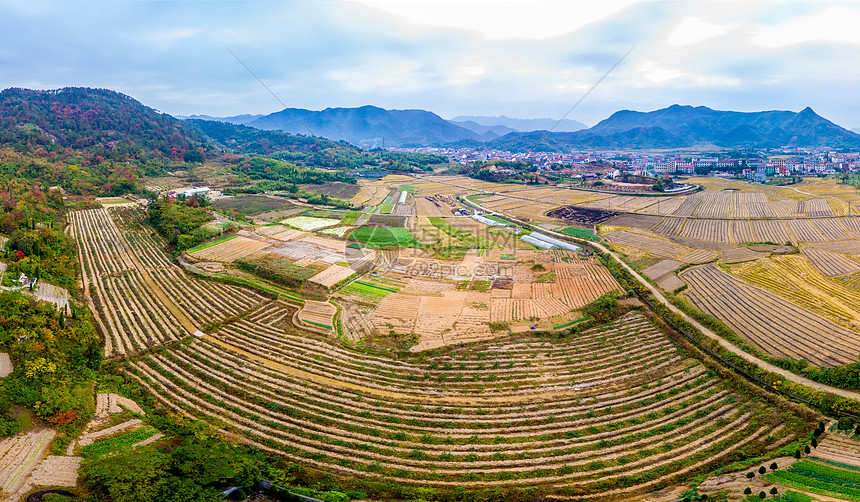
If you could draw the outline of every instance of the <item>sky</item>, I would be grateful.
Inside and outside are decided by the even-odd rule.
[[[160,111],[176,115],[204,114],[216,116],[272,113],[286,106],[313,109],[370,105],[397,109],[420,108],[451,118],[458,115],[504,115],[521,118],[566,117],[592,126],[619,109],[650,111],[677,103],[740,111],[813,108],[819,114],[845,127],[860,127],[860,2],[724,0],[663,1],[609,0],[303,0],[295,1],[165,0],[0,0],[0,86],[45,89],[72,86],[107,88],[123,92]],[[242,62],[264,82],[274,96],[250,74]]]

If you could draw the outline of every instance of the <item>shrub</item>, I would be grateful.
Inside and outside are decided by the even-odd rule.
[[[746,475],[747,478],[750,479],[754,478],[755,475],[754,472],[748,472]]]
[[[811,450],[809,446],[808,445],[804,447],[804,451],[806,454],[810,454],[811,452]]]
[[[770,464],[770,469],[773,470],[777,470],[778,468],[778,466],[776,462],[772,462],[771,466]]]
[[[752,491],[750,487],[748,487],[742,492],[746,495],[751,495],[752,493]]]
[[[583,307],[582,311],[585,315],[593,318],[599,322],[606,322],[615,318],[619,313],[618,303],[614,292],[610,292],[601,296],[597,299]]]
[[[240,488],[230,493],[230,498],[231,500],[240,501],[246,500],[248,496],[246,492],[241,488]]]
[[[766,469],[764,465],[760,466],[759,471],[758,469],[759,474],[764,474],[766,473]]]
[[[763,500],[764,499],[765,499],[767,495],[766,494],[764,491],[761,491],[759,494],[759,498]]]
[[[810,444],[811,444],[812,448],[816,448],[818,446],[818,442],[817,442],[816,438],[813,437]]]
[[[797,459],[800,459],[801,457],[801,455],[800,450],[796,450],[794,453],[794,457]]]
[[[776,495],[778,493],[778,489],[776,487],[772,487],[770,491],[771,496],[772,495]]]

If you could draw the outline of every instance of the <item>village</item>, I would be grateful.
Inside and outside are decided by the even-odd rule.
[[[744,153],[742,158],[737,150],[724,154],[712,152],[700,155],[683,155],[679,153],[650,153],[646,151],[595,151],[547,152],[543,151],[517,152],[478,148],[423,147],[419,148],[390,148],[389,151],[431,154],[448,156],[453,162],[466,166],[479,162],[504,161],[514,162],[521,161],[530,163],[538,167],[538,173],[546,175],[562,175],[578,178],[614,176],[621,172],[628,172],[633,175],[709,175],[723,177],[735,177],[762,182],[770,178],[824,175],[855,172],[860,168],[860,152],[838,152],[829,148],[778,148]],[[515,174],[514,170],[508,168],[509,174]]]

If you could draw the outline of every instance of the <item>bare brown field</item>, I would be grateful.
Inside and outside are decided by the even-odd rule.
[[[326,288],[330,288],[336,284],[346,279],[355,274],[355,270],[351,268],[335,264],[330,266],[317,274],[308,279],[308,281],[321,285]]]
[[[634,214],[625,214],[610,220],[606,223],[613,226],[630,227],[637,227],[647,229],[652,229],[659,224],[662,224],[665,218],[657,216]]]
[[[784,244],[792,240],[783,221],[766,221],[750,221],[750,225],[755,237],[754,242],[772,242],[778,244]]]
[[[8,352],[0,352],[0,379],[13,373],[14,367],[12,363]]]
[[[201,250],[189,254],[200,260],[208,261],[231,262],[263,250],[270,246],[267,242],[239,236],[235,238]]]
[[[642,273],[656,282],[658,286],[667,291],[672,291],[684,285],[684,283],[675,275],[675,271],[684,266],[683,262],[671,260],[665,260],[644,269]]]
[[[416,207],[416,215],[420,217],[440,217],[453,216],[447,205],[441,204],[439,202],[423,197],[415,197]]]
[[[854,256],[860,255],[860,241],[856,240],[849,240],[845,241],[824,243],[813,243],[808,245],[807,247],[814,247],[820,249],[824,249]]]
[[[739,263],[763,258],[769,255],[766,253],[761,253],[753,251],[745,247],[740,247],[722,251],[720,261],[724,263]]]
[[[667,217],[660,223],[653,228],[653,232],[669,237],[673,237],[678,236],[686,220],[685,218],[675,218]]]
[[[646,214],[667,215],[672,215],[684,204],[685,199],[681,197],[672,197],[670,198],[660,198],[653,204],[642,208],[638,212]]]
[[[860,272],[860,263],[839,252],[813,247],[806,246],[800,249],[806,257],[810,260],[815,268],[824,275],[830,277],[836,277],[854,273]]]
[[[661,258],[676,259],[690,253],[691,249],[685,246],[683,246],[654,237],[650,237],[636,234],[626,231],[616,231],[610,233],[605,236],[610,242],[617,243],[636,248],[646,250],[648,254]]]
[[[804,211],[807,216],[812,217],[820,217],[833,216],[833,213],[826,199],[811,199],[804,202]]]
[[[793,242],[823,242],[827,240],[810,220],[786,220],[785,223],[789,231],[793,237]]]
[[[751,221],[739,220],[732,223],[732,242],[739,244],[754,242],[764,242],[759,240],[751,225]]]
[[[698,264],[708,262],[717,259],[718,253],[709,249],[696,249],[689,253],[680,257],[679,260],[691,264]]]
[[[710,220],[688,219],[685,223],[679,237],[714,242],[727,243],[731,243],[731,228],[732,222],[728,220]]]
[[[822,234],[826,241],[839,241],[851,239],[851,235],[849,235],[842,223],[842,219],[834,218],[819,218],[812,221],[816,227]]]
[[[298,311],[296,315],[298,320],[311,326],[311,328],[322,328],[329,331],[333,331],[334,319],[337,309],[332,303],[309,300],[305,300],[304,305]]]
[[[402,272],[394,267],[392,271],[414,274],[399,292],[388,294],[368,316],[376,331],[386,336],[415,334],[419,342],[412,350],[423,350],[490,337],[489,323],[512,323],[526,321],[550,330],[554,322],[561,323],[575,311],[608,291],[620,292],[619,285],[607,270],[596,262],[569,257],[565,254],[542,251],[530,253],[519,251],[517,263],[494,262],[478,256],[476,252],[468,253],[462,261],[446,264],[437,260],[412,259]],[[507,277],[511,284],[507,290],[489,289],[498,277]],[[464,281],[465,289],[454,290],[453,281]],[[542,263],[543,271],[532,270],[534,263]],[[433,274],[422,275],[422,270]]]

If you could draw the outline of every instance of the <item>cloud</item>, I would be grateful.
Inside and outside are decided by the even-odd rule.
[[[860,23],[860,12],[856,5],[852,7],[840,6],[829,7],[813,15],[796,16],[784,22],[771,26],[761,26],[756,29],[752,41],[756,44],[766,47],[780,47],[811,42],[825,42],[835,44],[847,44],[856,45],[860,44],[860,32],[857,28]]]
[[[860,126],[860,106],[853,101],[860,68],[853,63],[860,38],[860,5],[845,3],[708,0],[693,2],[636,1],[488,0],[349,0],[318,2],[227,1],[39,2],[0,0],[0,87],[19,86],[43,88],[75,85],[114,88],[167,113],[225,115],[272,112],[282,107],[223,47],[227,45],[289,106],[316,108],[370,104],[391,108],[425,108],[447,116],[474,114],[559,118],[636,43],[636,48],[577,108],[570,118],[593,124],[620,108],[656,109],[678,102],[724,109],[801,109],[808,105],[837,122]]]
[[[503,1],[481,0],[352,0],[396,17],[411,24],[434,28],[450,28],[477,33],[490,39],[546,39],[569,33],[590,23],[597,22],[634,4],[639,0],[602,0],[598,2],[561,0],[513,0]]]
[[[740,25],[736,23],[724,25],[711,23],[703,19],[690,17],[681,20],[671,33],[667,39],[667,44],[674,47],[680,47],[703,43],[726,34]]]

